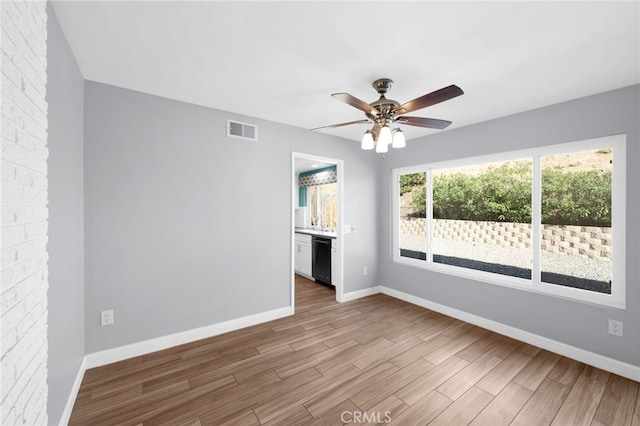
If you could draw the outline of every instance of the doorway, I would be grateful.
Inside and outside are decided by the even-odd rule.
[[[332,283],[335,287],[336,299],[340,303],[343,299],[343,234],[342,229],[344,213],[344,163],[342,160],[303,153],[296,152],[292,152],[291,179],[291,216],[290,225],[291,256],[290,260],[291,280],[291,303],[292,313],[295,313],[295,266],[296,244],[295,240],[296,234],[296,211],[300,205],[300,195],[298,180],[299,174],[315,168],[321,169],[334,166],[337,173],[337,205],[335,235],[335,248],[332,253],[332,260],[334,263],[332,270]]]

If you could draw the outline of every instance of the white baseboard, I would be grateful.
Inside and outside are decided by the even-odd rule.
[[[152,339],[139,342],[85,355],[86,367],[88,369],[104,365],[142,355],[198,340],[215,336],[221,334],[281,318],[292,314],[292,307],[286,307],[231,320]]]
[[[633,380],[640,381],[640,366],[636,366],[557,341],[551,339],[472,314],[443,305],[381,285],[380,289],[382,293],[396,298],[443,314],[463,321],[547,350]]]
[[[68,425],[71,415],[86,369],[86,356],[82,361],[80,365],[73,384],[66,404],[60,419],[59,425]]]
[[[341,302],[346,302],[376,294],[381,293],[381,286],[377,286],[360,290],[353,291],[348,293],[343,293]]]

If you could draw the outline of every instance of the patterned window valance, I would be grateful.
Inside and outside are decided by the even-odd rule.
[[[333,183],[337,183],[337,173],[336,166],[332,166],[327,168],[316,170],[300,173],[299,178],[299,186],[304,187],[327,184]]]

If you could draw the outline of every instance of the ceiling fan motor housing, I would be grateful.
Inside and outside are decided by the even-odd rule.
[[[388,99],[385,97],[385,93],[393,86],[393,80],[386,78],[382,78],[374,81],[372,85],[376,91],[380,94],[380,99],[369,104],[373,108],[377,110],[379,114],[375,116],[371,114],[366,114],[379,128],[390,124],[396,120],[396,114],[393,110],[400,105],[397,101]]]

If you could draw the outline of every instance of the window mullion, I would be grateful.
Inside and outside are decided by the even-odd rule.
[[[317,226],[321,228],[323,225],[323,219],[321,214],[322,210],[321,206],[320,185],[316,186],[316,208]]]
[[[426,171],[426,182],[425,189],[427,192],[425,199],[426,205],[426,220],[427,224],[426,228],[427,250],[427,263],[431,264],[433,261],[432,243],[433,227],[433,194],[432,175],[432,171],[430,167]]]
[[[532,160],[532,204],[531,223],[532,265],[532,273],[531,277],[533,285],[540,285],[541,281],[541,226],[541,174],[540,155],[535,155]]]

